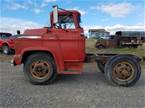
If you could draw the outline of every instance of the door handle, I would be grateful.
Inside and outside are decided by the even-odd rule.
[[[53,40],[57,38],[53,37],[49,37],[48,39],[49,39]]]

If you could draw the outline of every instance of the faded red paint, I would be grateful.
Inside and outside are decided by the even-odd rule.
[[[84,32],[82,28],[80,26],[77,19],[78,15],[80,15],[80,13],[76,11],[71,11],[73,16],[73,18],[75,25],[75,29],[69,29],[65,30],[63,29],[59,29],[55,28],[52,22],[53,22],[52,13],[50,14],[51,28],[49,28],[33,29],[27,30],[22,34],[27,36],[19,38],[16,39],[15,44],[15,48],[16,52],[14,57],[14,61],[16,65],[22,64],[23,62],[22,60],[25,54],[30,51],[30,52],[35,51],[45,51],[51,53],[54,58],[55,62],[57,66],[57,72],[60,74],[79,74],[82,72],[84,59],[85,59],[85,36],[81,34],[85,33]],[[65,14],[68,12],[63,11],[60,11],[59,14]]]

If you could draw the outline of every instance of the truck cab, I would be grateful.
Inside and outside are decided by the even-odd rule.
[[[30,56],[37,53],[44,53],[50,55],[53,59],[55,63],[57,68],[57,72],[60,74],[77,74],[82,72],[82,68],[85,57],[85,38],[83,28],[81,28],[80,24],[81,20],[80,18],[81,16],[79,12],[74,10],[70,10],[64,11],[66,10],[59,10],[61,11],[57,11],[57,13],[52,12],[50,13],[50,17],[51,27],[46,27],[38,29],[29,29],[25,31],[24,32],[21,36],[21,37],[16,39],[15,41],[15,45],[16,53],[14,57],[14,64],[17,65],[24,63],[25,63],[26,59]],[[55,21],[56,19],[56,13],[57,15],[57,21]]]

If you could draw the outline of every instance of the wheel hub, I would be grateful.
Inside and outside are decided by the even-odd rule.
[[[130,63],[126,62],[121,62],[117,64],[113,67],[113,77],[119,80],[127,81],[133,77],[134,69],[132,65]]]
[[[30,68],[30,73],[31,71],[32,76],[38,79],[42,79],[51,75],[49,74],[50,72],[50,64],[48,62],[44,61],[39,61],[37,62],[33,62]]]

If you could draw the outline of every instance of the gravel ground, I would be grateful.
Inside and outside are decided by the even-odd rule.
[[[63,75],[59,76],[57,80],[54,84],[50,85],[33,85],[28,82],[25,78],[22,70],[22,66],[11,67],[9,63],[0,63],[0,97],[0,107],[3,108],[145,108],[145,70],[143,70],[142,78],[139,81],[135,86],[127,88],[125,87],[116,87],[109,84],[107,82],[104,77],[104,76],[97,68],[95,63],[89,64],[85,64],[83,74],[81,75]]]

